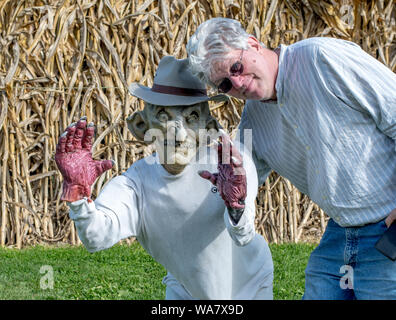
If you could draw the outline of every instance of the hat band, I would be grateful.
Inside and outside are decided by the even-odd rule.
[[[165,94],[169,94],[181,96],[206,96],[206,90],[204,89],[197,89],[185,88],[169,86],[154,84],[150,91],[152,91]]]

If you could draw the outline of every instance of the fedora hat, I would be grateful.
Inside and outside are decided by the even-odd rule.
[[[154,81],[152,88],[146,87],[137,83],[132,83],[129,87],[129,92],[134,96],[154,105],[170,106],[187,105],[191,105],[207,101],[223,101],[228,99],[226,95],[220,94],[212,97],[208,97],[205,85],[195,76],[190,72],[188,59],[177,59],[172,56],[166,56],[161,59],[155,74]]]

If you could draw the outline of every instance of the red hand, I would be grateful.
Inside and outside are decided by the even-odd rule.
[[[228,208],[239,209],[243,209],[245,206],[244,201],[246,197],[247,184],[246,179],[246,173],[243,167],[243,160],[238,150],[231,142],[227,135],[223,134],[221,137],[221,144],[218,145],[218,173],[213,174],[208,171],[200,171],[199,175],[203,178],[210,180],[218,189],[220,194]]]
[[[91,196],[91,187],[95,180],[105,171],[112,168],[114,163],[112,160],[97,161],[92,159],[92,141],[94,134],[94,128],[93,123],[86,126],[86,117],[82,117],[76,124],[71,124],[61,136],[57,145],[55,159],[57,165],[64,179],[63,184],[63,192],[60,200],[72,202]]]

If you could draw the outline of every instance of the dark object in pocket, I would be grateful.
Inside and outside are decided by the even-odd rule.
[[[376,249],[393,261],[395,261],[396,259],[396,221],[394,221],[391,226],[387,229],[375,245]]]

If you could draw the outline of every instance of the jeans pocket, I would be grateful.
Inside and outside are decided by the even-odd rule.
[[[388,228],[385,222],[385,219],[384,219],[375,224],[375,228],[373,230],[375,234],[378,238],[379,239],[385,232]]]

